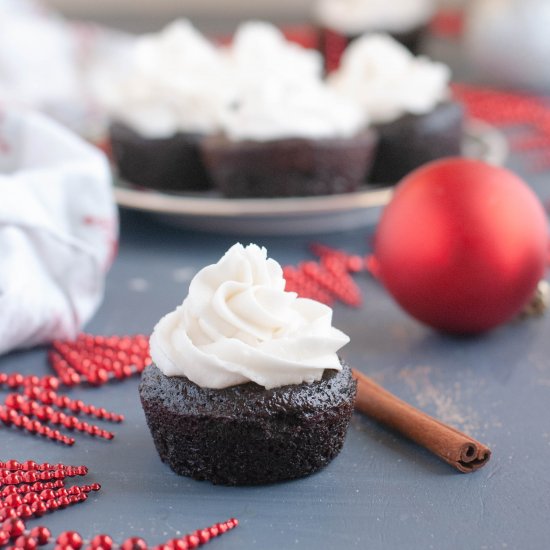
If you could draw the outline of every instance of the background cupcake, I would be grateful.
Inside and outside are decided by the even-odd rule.
[[[341,56],[344,50],[351,41],[366,33],[388,33],[414,53],[418,53],[420,44],[428,24],[437,8],[435,0],[320,0],[316,5],[316,18],[320,26],[320,36],[321,50],[325,57],[328,71],[337,68]]]
[[[200,158],[198,146],[202,137],[216,133],[219,129],[220,112],[230,100],[224,77],[226,66],[218,49],[205,39],[188,21],[182,20],[172,24],[160,33],[139,38],[132,50],[127,69],[122,76],[110,75],[101,82],[100,94],[113,120],[110,130],[113,155],[121,177],[134,184],[166,190],[204,190],[210,187],[209,179]]]
[[[360,103],[379,133],[379,145],[370,180],[379,183],[395,183],[413,169],[425,163],[442,157],[460,155],[464,115],[462,106],[452,100],[449,92],[450,70],[446,65],[432,61],[425,57],[415,57],[403,46],[387,35],[367,35],[352,43],[344,54],[340,68],[329,77],[329,85],[334,91]]]
[[[226,52],[235,99],[229,108],[223,111],[221,122],[222,134],[205,139],[202,144],[203,157],[214,183],[226,197],[263,197],[320,195],[353,191],[362,183],[371,165],[375,142],[373,132],[367,128],[367,116],[355,102],[331,92],[321,78],[322,61],[318,52],[305,49],[286,41],[282,34],[273,26],[260,23],[248,23],[238,30],[232,45]]]

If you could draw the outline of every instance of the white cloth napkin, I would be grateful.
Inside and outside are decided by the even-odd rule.
[[[118,221],[112,193],[111,178],[108,162],[102,153],[56,123],[39,114],[21,111],[3,111],[0,105],[0,354],[12,349],[45,343],[57,338],[72,338],[95,312],[103,296],[104,278],[114,256],[118,234]]]

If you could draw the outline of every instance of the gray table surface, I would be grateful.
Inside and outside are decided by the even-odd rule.
[[[116,427],[117,437],[112,443],[80,436],[72,449],[0,427],[0,460],[12,458],[89,465],[90,473],[85,480],[100,482],[104,488],[87,502],[48,516],[41,521],[55,533],[68,528],[78,529],[85,537],[107,532],[119,542],[129,535],[143,535],[151,545],[235,515],[242,522],[238,529],[209,544],[214,549],[346,548],[391,549],[548,549],[550,542],[550,337],[550,317],[510,324],[480,338],[456,339],[433,332],[402,313],[380,286],[366,276],[357,276],[366,303],[358,310],[336,306],[334,323],[352,337],[343,354],[350,364],[374,377],[399,396],[491,445],[493,457],[487,467],[472,475],[462,475],[418,447],[356,413],[342,453],[322,472],[301,480],[266,487],[226,488],[177,476],[157,458],[139,402],[136,379],[98,389],[73,389],[70,395],[126,414],[126,423]],[[236,240],[261,243],[280,263],[296,263],[308,257],[307,244],[313,240],[365,254],[373,229],[297,238],[215,236],[176,229],[139,214],[126,212],[122,215],[120,255],[108,277],[104,304],[86,330],[100,334],[149,333],[157,320],[183,300],[190,278],[200,267],[213,262]],[[0,372],[49,373],[44,348],[0,357]],[[547,174],[528,178],[540,194],[547,197]],[[521,171],[524,165],[512,158],[512,166]]]
[[[366,301],[361,310],[335,307],[335,324],[352,337],[343,355],[353,365],[374,377],[401,397],[491,445],[494,455],[488,467],[472,475],[460,475],[422,449],[355,414],[343,451],[324,471],[304,479],[267,487],[225,488],[176,476],[158,459],[139,403],[136,379],[99,389],[74,389],[70,395],[125,413],[127,421],[114,429],[118,435],[112,443],[80,436],[72,449],[10,430],[0,429],[1,457],[89,465],[89,480],[100,482],[104,488],[86,503],[49,516],[43,520],[55,532],[71,527],[88,536],[106,531],[119,541],[131,534],[143,535],[151,544],[234,515],[241,520],[240,528],[211,543],[213,548],[354,548],[488,548],[547,548],[550,535],[550,474],[547,469],[550,452],[550,368],[548,364],[550,317],[511,324],[481,338],[457,339],[435,333],[402,313],[377,283],[364,276],[357,277]],[[87,330],[100,334],[149,333],[160,316],[175,307],[186,294],[188,280],[198,268],[214,261],[237,239],[232,236],[217,236],[187,232],[161,224],[142,215],[123,213],[120,254],[108,278],[105,302]],[[307,257],[308,238],[272,238],[254,238],[282,263],[294,263]],[[44,349],[11,354],[0,360],[0,370],[42,374],[48,372]],[[317,240],[358,252],[367,251],[368,231],[316,236]]]

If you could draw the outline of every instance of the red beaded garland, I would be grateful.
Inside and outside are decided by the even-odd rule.
[[[147,550],[147,544],[145,540],[139,537],[132,537],[125,540],[120,546],[120,550]]]
[[[41,516],[47,512],[64,508],[70,505],[85,501],[90,491],[98,491],[101,486],[97,483],[87,485],[65,488],[63,478],[86,475],[88,471],[87,466],[74,466],[62,464],[37,463],[33,461],[26,461],[21,463],[15,460],[0,462],[0,522],[3,522],[0,532],[7,531],[11,537],[25,534],[17,532],[17,524],[21,532],[21,524],[14,523],[18,520]],[[21,546],[31,550],[36,546],[31,539],[35,539],[37,544],[45,544],[49,538],[49,530],[42,528],[30,534],[30,538],[20,539]],[[41,481],[29,482],[39,477]],[[49,478],[53,481],[42,481]]]
[[[154,550],[187,550],[199,547],[208,542],[213,538],[218,536],[234,528],[238,525],[238,520],[232,517],[230,520],[215,524],[207,528],[198,530],[190,534],[185,535],[178,539],[173,539],[155,547]],[[128,547],[122,550],[132,550]],[[144,547],[138,550],[145,550]]]
[[[100,386],[113,379],[120,380],[141,372],[150,362],[148,339],[145,335],[125,336],[96,336],[88,334],[80,334],[75,341],[53,341],[53,350],[48,354],[52,366],[60,378],[68,385],[76,385],[83,379],[93,386]]]
[[[15,548],[23,550],[34,550],[37,548],[38,544],[37,540],[33,537],[28,535],[22,535],[16,539],[14,543]]]
[[[0,491],[0,547],[7,545],[11,539],[13,545],[6,550],[36,550],[38,546],[47,544],[51,539],[51,532],[45,526],[37,526],[28,532],[23,519],[41,515],[46,512],[64,508],[69,505],[86,500],[90,491],[97,491],[102,487],[96,483],[65,489],[63,478],[86,474],[89,470],[84,466],[74,466],[62,464],[37,463],[30,460],[21,463],[13,459],[0,463],[0,486],[5,485]],[[188,550],[205,544],[213,538],[222,534],[238,525],[238,521],[234,518],[168,541],[156,547],[155,550]],[[113,539],[106,534],[96,535],[88,543],[77,531],[63,531],[56,539],[55,550],[80,550],[86,543],[89,550],[113,550]],[[119,546],[123,550],[147,550],[147,542],[139,537],[130,537]],[[38,476],[56,481],[34,481],[29,484],[28,479],[34,479]]]
[[[34,375],[25,376],[19,373],[0,373],[0,387],[4,385],[11,389],[15,389],[23,387],[38,387],[47,390],[57,390],[60,385],[60,380],[56,377],[49,375],[40,378]]]
[[[10,538],[14,539],[20,536],[25,532],[25,523],[19,518],[10,518],[5,520],[2,524],[1,530],[7,533]]]
[[[51,536],[51,532],[47,527],[39,526],[34,528],[30,531],[30,535],[36,539],[39,545],[43,545],[47,544],[50,540]]]
[[[48,355],[49,361],[52,367],[64,385],[71,387],[80,383],[81,379],[76,370],[69,366],[68,362],[58,353],[54,351],[50,351]]]
[[[113,539],[109,535],[102,534],[94,536],[90,542],[90,548],[100,550],[111,550],[113,543]]]
[[[56,542],[59,546],[66,547],[70,546],[76,550],[80,549],[83,543],[83,539],[81,535],[75,531],[64,531],[57,537]]]
[[[80,400],[73,400],[64,395],[60,395],[52,391],[38,391],[34,388],[29,388],[24,392],[28,398],[33,399],[47,405],[54,405],[61,409],[70,409],[74,414],[82,413],[89,416],[94,416],[99,419],[114,422],[121,422],[125,419],[123,415],[108,411],[105,408],[97,407],[87,404]]]
[[[351,307],[359,307],[362,302],[361,292],[350,274],[365,271],[365,260],[360,256],[348,254],[321,244],[315,243],[311,247],[312,252],[319,257],[319,261],[309,261],[303,262],[296,267],[286,266],[283,270],[283,275],[286,281],[285,291],[295,292],[302,297],[310,298],[331,305],[336,299]]]
[[[528,154],[524,156],[533,171],[549,170],[550,166],[550,109],[547,102],[540,97],[531,94],[510,92],[465,84],[460,83],[452,86],[454,96],[465,105],[469,115],[474,118],[485,121],[496,126],[514,126],[523,130],[510,140],[512,148]]]
[[[104,408],[87,404],[80,400],[74,400],[65,395],[55,393],[61,382],[58,378],[51,376],[40,378],[36,376],[24,376],[19,373],[0,373],[0,386],[5,385],[13,390],[17,389],[22,393],[11,393],[6,397],[4,406],[0,406],[0,422],[7,426],[14,426],[32,434],[40,435],[48,439],[68,445],[74,444],[74,438],[66,435],[51,427],[47,423],[57,425],[69,430],[73,430],[109,440],[115,438],[113,433],[98,426],[90,424],[73,415],[57,410],[66,409],[75,414],[85,414],[103,420],[114,422],[120,422],[124,419],[123,415],[108,411]],[[30,474],[24,479],[29,482],[33,482],[35,468],[34,464],[27,464],[25,468]],[[50,479],[42,477],[39,479]]]
[[[37,420],[33,420],[25,415],[20,414],[15,410],[4,406],[0,406],[0,421],[6,425],[10,426],[11,425],[24,430],[30,433],[40,435],[52,440],[57,441],[70,446],[74,444],[75,442],[74,438],[65,435],[57,430],[53,430],[48,426]]]
[[[70,430],[75,430],[107,439],[114,439],[113,433],[82,421],[78,417],[59,412],[47,405],[39,405],[35,402],[19,394],[12,393],[8,395],[5,402],[8,407],[14,410],[19,411],[30,416],[34,416],[38,418],[42,421],[48,421],[53,424],[60,425]],[[64,395],[55,400],[66,407],[78,402],[63,399]],[[104,415],[110,418],[110,413]],[[33,472],[28,473],[33,475]]]

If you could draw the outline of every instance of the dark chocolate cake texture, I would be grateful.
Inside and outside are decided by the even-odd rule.
[[[204,161],[215,185],[225,197],[279,197],[329,195],[356,191],[368,176],[375,156],[377,137],[373,130],[365,130],[356,136],[348,138],[329,138],[319,139],[289,138],[264,142],[254,141],[240,141],[234,142],[222,136],[212,136],[205,139],[202,144],[202,152]]]
[[[191,133],[177,133],[171,136],[159,138],[144,137],[124,123],[116,122],[110,126],[110,139],[113,158],[118,170],[118,175],[124,180],[132,184],[162,191],[180,192],[185,191],[205,191],[212,187],[211,181],[203,164],[199,147],[203,135]]]
[[[327,369],[321,381],[293,386],[285,386],[268,390],[254,383],[248,383],[219,390],[199,387],[184,377],[167,377],[154,365],[147,367],[143,374],[139,390],[148,425],[160,458],[178,474],[223,485],[253,485],[277,482],[302,477],[315,472],[327,465],[341,450],[354,406],[356,384],[352,377],[350,368],[342,362],[343,369],[339,371]]]

